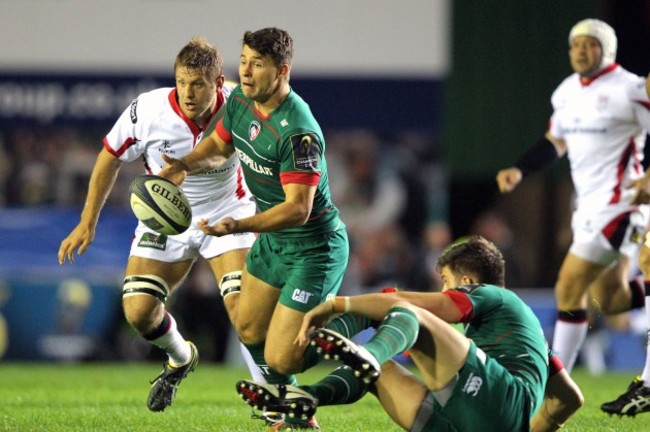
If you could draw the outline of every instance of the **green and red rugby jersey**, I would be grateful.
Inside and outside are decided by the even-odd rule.
[[[531,397],[535,405],[531,412],[536,412],[542,401],[549,372],[549,351],[542,327],[536,315],[515,293],[507,289],[493,285],[464,285],[448,290],[443,293],[452,299],[460,311],[462,316],[459,322],[465,324],[465,335],[470,339],[489,356],[506,368],[528,386]]]
[[[265,211],[285,201],[283,184],[317,185],[311,216],[306,224],[273,233],[274,235],[298,237],[315,235],[334,231],[345,227],[339,216],[339,211],[332,202],[330,193],[325,155],[326,144],[320,127],[306,102],[292,90],[281,104],[269,116],[265,116],[255,108],[254,101],[246,97],[241,90],[241,86],[237,86],[233,91],[226,106],[226,114],[217,124],[216,132],[225,142],[233,144],[240,160],[246,182],[250,190],[255,197],[260,210]]]

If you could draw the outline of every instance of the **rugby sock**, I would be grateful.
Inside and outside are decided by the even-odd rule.
[[[251,375],[253,381],[260,383],[266,383],[265,379],[261,372],[260,368],[257,366],[250,353],[244,344],[240,340],[240,348],[242,355],[242,357]]]
[[[344,335],[345,337],[350,338],[364,330],[377,324],[377,322],[372,320],[372,319],[351,313],[345,313],[330,320],[324,327],[335,331],[340,334]]]
[[[170,314],[166,312],[159,326],[151,332],[142,336],[154,345],[164,350],[168,354],[170,366],[179,366],[187,364],[191,357],[191,348],[187,342],[178,331],[176,322]]]
[[[381,365],[396,355],[408,349],[415,344],[419,330],[419,322],[416,314],[411,310],[400,306],[391,308],[373,336],[364,346],[377,360]]]
[[[601,375],[607,370],[606,357],[606,353],[608,342],[608,337],[605,329],[601,323],[598,320],[592,324],[588,330],[584,343],[579,355],[582,362],[593,376],[597,376]]]
[[[569,373],[571,372],[574,366],[579,352],[586,338],[588,328],[587,313],[587,309],[580,309],[569,311],[558,311],[558,316],[555,325],[553,341],[553,351],[560,359]]]
[[[283,375],[270,368],[266,363],[264,356],[265,341],[257,344],[243,344],[249,352],[254,362],[257,366],[263,377],[265,382],[271,384],[282,384],[297,385],[297,380],[295,375]]]
[[[341,366],[315,384],[311,385],[304,385],[299,387],[316,397],[319,401],[318,406],[346,404],[352,403],[357,401],[363,397],[367,391],[367,387],[362,380],[356,378],[352,369],[346,366]]]
[[[645,289],[645,311],[647,323],[648,324],[647,335],[646,356],[645,365],[641,376],[644,382],[644,386],[650,387],[650,280],[646,280],[644,283]]]
[[[324,327],[335,331],[349,339],[364,330],[373,326],[377,322],[368,318],[358,315],[350,313],[345,313],[334,318],[328,322]],[[303,372],[317,364],[323,359],[324,353],[318,353],[316,347],[310,346],[305,350],[303,361]]]

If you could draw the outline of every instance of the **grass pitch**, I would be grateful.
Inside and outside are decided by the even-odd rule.
[[[262,421],[250,419],[251,409],[240,400],[234,389],[237,380],[248,376],[247,370],[202,363],[181,385],[174,404],[163,413],[152,413],[147,410],[146,403],[150,380],[160,371],[160,365],[151,363],[122,363],[100,364],[94,363],[70,365],[45,363],[0,363],[0,431],[156,431],[266,431]],[[586,404],[563,430],[570,431],[618,431],[633,432],[650,431],[650,412],[633,418],[608,417],[598,409],[601,402],[612,399],[625,389],[633,377],[631,373],[610,373],[596,378],[579,369],[573,375],[585,394]],[[392,423],[374,398],[370,395],[353,405],[319,408],[317,417],[324,431],[391,432],[401,430]],[[331,365],[314,369],[299,376],[302,383],[313,383],[332,369]]]

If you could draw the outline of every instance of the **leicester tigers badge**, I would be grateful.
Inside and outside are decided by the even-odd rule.
[[[258,136],[261,129],[261,124],[257,121],[252,121],[248,129],[249,135],[249,139],[252,141]]]

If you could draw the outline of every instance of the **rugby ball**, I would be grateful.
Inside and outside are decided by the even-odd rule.
[[[192,211],[188,199],[182,190],[172,182],[160,176],[145,174],[135,178],[129,187],[130,203],[133,213],[142,223],[152,230],[165,235],[174,235],[179,234],[187,230],[191,223],[192,217]]]

